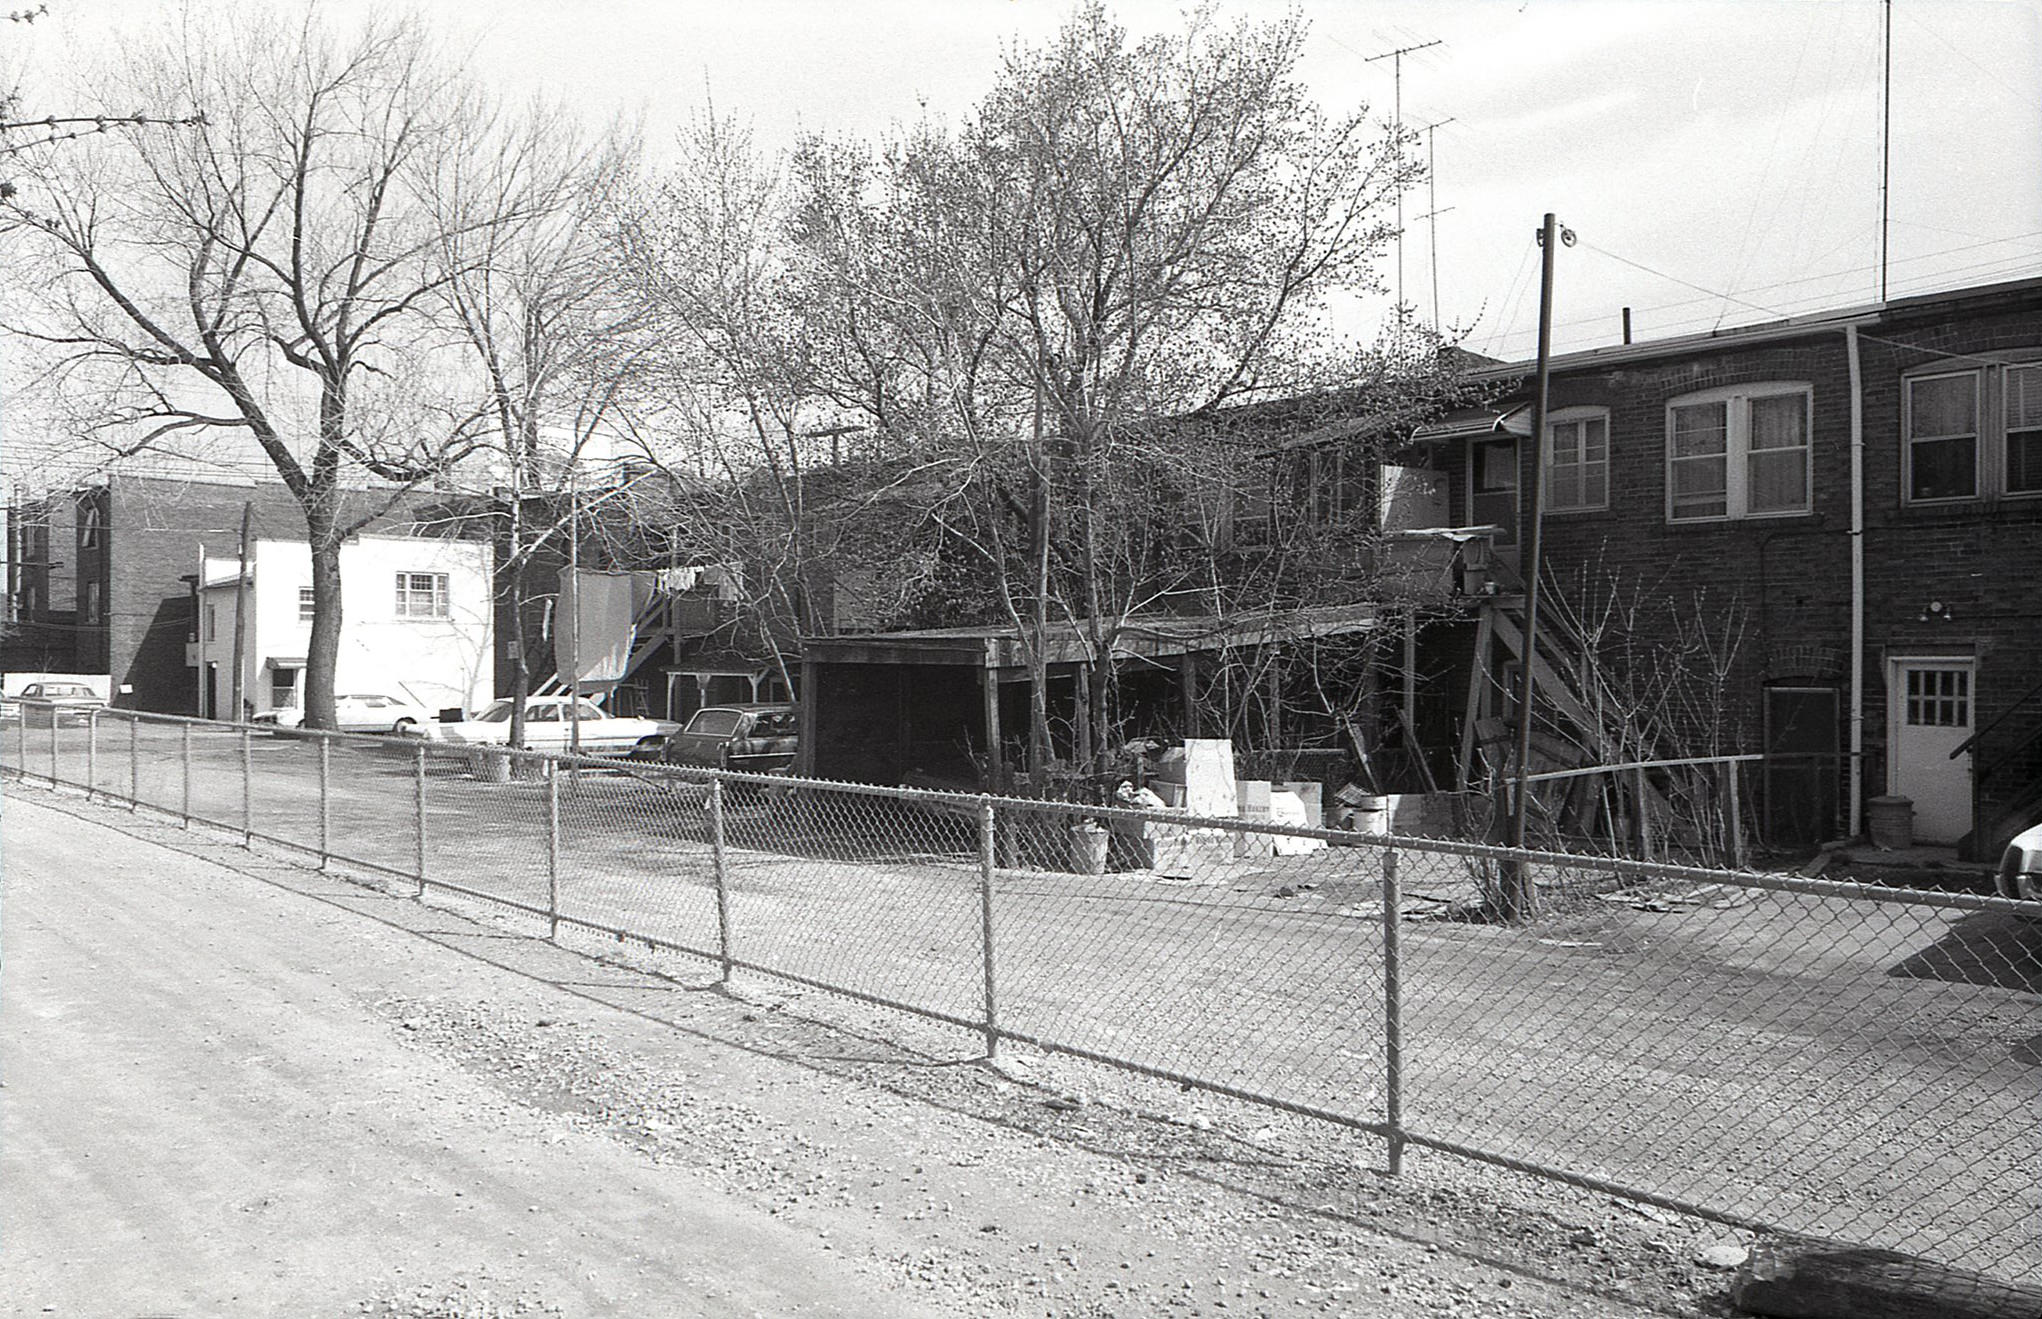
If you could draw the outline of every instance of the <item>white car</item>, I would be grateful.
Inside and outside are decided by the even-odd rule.
[[[389,695],[369,693],[353,693],[335,696],[337,729],[346,732],[368,732],[416,735],[435,721],[435,715],[413,702]],[[253,722],[287,728],[299,727],[303,723],[304,711],[297,707],[281,707],[253,716]]]
[[[2015,836],[2005,849],[1995,876],[1996,888],[2001,896],[2026,901],[2042,901],[2042,824],[2038,824]]]
[[[551,695],[526,698],[525,746],[534,751],[567,752],[577,745],[582,754],[612,756],[624,755],[642,759],[657,758],[668,736],[680,729],[677,722],[610,715],[585,698],[576,707],[567,695]],[[512,700],[499,699],[466,721],[426,725],[426,736],[457,745],[509,745]],[[569,716],[571,705],[578,720]]]

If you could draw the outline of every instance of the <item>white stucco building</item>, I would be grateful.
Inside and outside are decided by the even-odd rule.
[[[484,542],[426,537],[363,535],[341,547],[342,631],[336,674],[336,693],[377,693],[406,698],[430,710],[477,708],[493,694],[491,546]],[[304,541],[257,539],[251,545],[246,597],[250,613],[241,646],[244,702],[248,714],[301,705],[313,610],[311,552]],[[238,554],[209,552],[202,544],[197,582],[197,625],[190,658],[196,672],[198,709],[204,717],[232,718]]]

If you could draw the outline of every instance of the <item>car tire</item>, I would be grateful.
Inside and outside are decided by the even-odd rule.
[[[416,735],[418,731],[418,726],[415,720],[408,718],[401,718],[395,722],[391,730],[392,734],[398,736],[407,736]]]
[[[627,758],[632,760],[657,762],[663,760],[666,741],[665,737],[660,735],[650,735],[639,740]]]

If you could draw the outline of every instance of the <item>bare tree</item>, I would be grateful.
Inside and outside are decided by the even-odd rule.
[[[906,451],[937,444],[968,478],[955,529],[998,577],[998,597],[1031,654],[1039,694],[1051,622],[1073,625],[1084,640],[1087,695],[1076,738],[1081,760],[1103,752],[1115,640],[1130,616],[1211,583],[1212,574],[1172,531],[1243,480],[1247,455],[1194,425],[1235,403],[1357,386],[1374,375],[1367,354],[1332,332],[1326,299],[1338,291],[1380,291],[1373,265],[1393,236],[1388,207],[1415,176],[1403,143],[1357,115],[1330,122],[1311,105],[1293,74],[1306,35],[1302,20],[1224,25],[1200,11],[1180,33],[1132,43],[1097,4],[1084,6],[1046,48],[1013,52],[976,116],[954,135],[926,125],[875,158],[818,141],[797,157],[801,289],[818,389],[838,407],[858,410]],[[1037,699],[1030,759],[1040,761],[1045,713]]]
[[[612,244],[606,240],[635,170],[636,137],[618,124],[593,134],[581,132],[559,106],[535,104],[516,117],[464,125],[472,137],[441,157],[429,194],[439,208],[440,262],[447,276],[439,294],[470,360],[476,397],[459,401],[451,421],[479,432],[478,474],[505,491],[487,501],[504,537],[500,590],[508,597],[512,675],[511,744],[524,746],[525,699],[532,688],[526,631],[527,578],[533,560],[557,540],[578,510],[563,488],[593,443],[629,432],[635,366],[647,349],[646,318],[615,274]],[[476,214],[506,217],[502,224],[470,224]]]
[[[437,62],[414,26],[377,22],[338,38],[313,19],[241,14],[227,20],[204,15],[126,51],[121,67],[91,90],[108,108],[141,105],[204,112],[205,123],[183,133],[110,135],[40,166],[6,207],[40,239],[39,298],[20,328],[57,350],[56,378],[96,402],[100,431],[129,453],[197,434],[251,439],[303,511],[312,562],[314,606],[304,693],[308,725],[332,727],[334,671],[341,631],[340,548],[347,537],[474,445],[479,417],[449,415],[440,405],[451,369],[437,315],[449,277],[449,236],[515,223],[522,212],[487,193],[453,213],[428,194],[445,154],[483,110],[481,100]]]

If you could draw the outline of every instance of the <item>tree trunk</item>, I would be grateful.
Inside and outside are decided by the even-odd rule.
[[[308,512],[314,600],[314,614],[306,659],[303,725],[309,728],[331,730],[336,728],[335,686],[337,659],[343,621],[339,538],[335,535],[332,515],[315,512]]]
[[[522,750],[526,745],[526,705],[530,690],[530,669],[527,653],[524,578],[526,564],[517,557],[519,550],[514,523],[509,577],[511,625],[511,643],[513,655],[510,696],[512,703],[510,716],[509,745]]]

